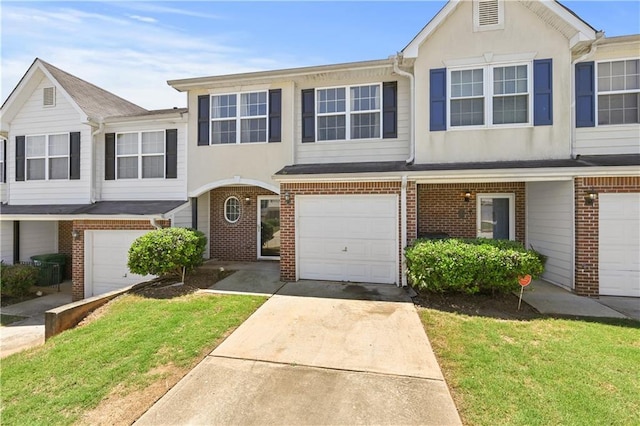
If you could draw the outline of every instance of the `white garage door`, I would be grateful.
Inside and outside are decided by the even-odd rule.
[[[135,239],[150,231],[136,231],[132,230],[122,231],[111,230],[107,231],[85,231],[85,297],[95,296],[119,289],[152,278],[152,276],[143,276],[130,273],[127,266],[129,248]]]
[[[306,279],[395,284],[398,278],[398,200],[396,195],[351,195],[347,196],[300,196],[296,198],[297,225],[297,260],[299,267],[299,278]]]
[[[630,193],[628,194],[600,194],[599,199],[599,286],[601,295],[624,296],[640,297],[640,193]]]

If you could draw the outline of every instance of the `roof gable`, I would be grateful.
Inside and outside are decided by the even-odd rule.
[[[543,20],[567,36],[570,41],[570,48],[581,42],[595,40],[596,36],[596,32],[593,28],[565,6],[554,0],[519,0],[520,4],[530,9]],[[445,5],[427,24],[402,51],[404,57],[409,58],[416,58],[420,47],[429,36],[435,32],[458,7],[462,1],[471,1],[469,0],[449,0]]]
[[[57,88],[60,93],[69,101],[78,112],[82,119],[89,119],[100,121],[107,117],[140,114],[148,113],[147,110],[116,95],[62,70],[40,59],[36,58],[18,84],[13,90],[2,106],[3,124],[13,118],[22,104],[20,99],[24,100],[21,94],[34,90],[33,80],[37,77],[38,71],[45,75]]]

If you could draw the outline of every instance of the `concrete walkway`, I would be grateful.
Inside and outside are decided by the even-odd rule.
[[[634,318],[640,320],[640,298],[624,298],[602,297],[598,299],[579,296],[565,289],[542,280],[536,280],[526,287],[522,297],[524,301],[543,314],[591,317],[616,318]]]
[[[405,290],[390,286],[349,284],[302,281],[286,284],[220,345],[137,421],[137,425],[212,424],[270,425],[275,424],[404,424],[441,425],[460,424],[460,419],[415,308]],[[224,280],[213,287],[228,287]]]
[[[70,287],[72,282],[68,282],[61,284],[61,291],[57,292],[57,287],[41,288],[37,289],[48,292],[40,297],[12,305],[0,308],[2,314],[14,316],[24,317],[25,319],[0,327],[0,359],[29,348],[43,344],[45,340],[45,327],[44,314],[48,310],[70,303],[72,299]]]

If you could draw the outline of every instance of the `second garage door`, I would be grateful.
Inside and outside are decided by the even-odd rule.
[[[621,194],[600,194],[599,199],[599,283],[600,295],[640,297],[640,193],[623,193]]]
[[[95,296],[119,289],[152,278],[130,273],[127,266],[129,248],[135,239],[149,232],[141,230],[128,230],[124,231],[112,230],[106,231],[85,231],[85,297]]]
[[[297,256],[299,279],[309,279],[393,284],[398,282],[398,195],[366,195],[328,196],[296,196]]]

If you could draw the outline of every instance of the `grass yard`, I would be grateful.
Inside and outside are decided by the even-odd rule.
[[[521,321],[467,315],[430,309],[421,309],[420,315],[464,423],[470,425],[640,425],[640,323],[629,320],[594,321],[544,318]]]
[[[118,423],[112,418],[87,418],[86,414],[97,408],[105,400],[148,392],[150,385],[167,382],[170,372],[185,373],[215,347],[228,332],[239,325],[267,299],[255,296],[209,295],[195,293],[171,299],[161,300],[132,295],[121,297],[108,305],[103,315],[83,326],[63,333],[49,340],[44,346],[3,359],[0,385],[2,392],[2,406],[1,417],[3,425],[51,425],[79,423]],[[111,416],[113,410],[103,410],[103,416]],[[121,405],[116,403],[114,409]]]

